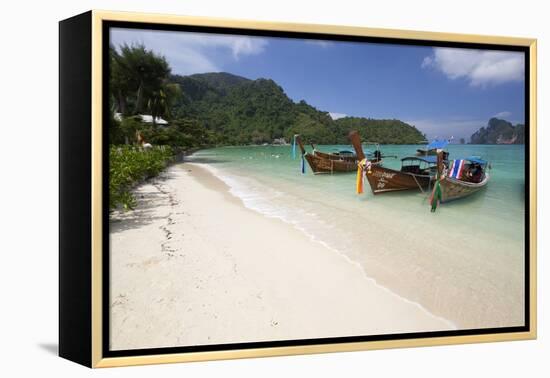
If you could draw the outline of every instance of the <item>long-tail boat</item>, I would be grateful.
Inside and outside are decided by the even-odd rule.
[[[417,189],[424,192],[424,189],[428,188],[434,179],[437,172],[438,156],[412,156],[401,159],[402,165],[400,170],[397,170],[385,167],[379,164],[375,165],[370,164],[366,168],[366,177],[374,195],[388,192]],[[358,157],[360,161],[366,158],[363,151],[359,134],[355,131],[351,131],[349,137]]]
[[[310,143],[314,154],[322,157],[330,159],[351,160],[358,160],[355,152],[348,149],[338,149],[333,153],[328,153],[319,151],[313,143]],[[361,144],[371,145],[375,146],[373,151],[368,151],[366,154],[372,164],[381,164],[383,158],[391,157],[392,158],[398,158],[394,155],[383,155],[381,152],[379,143],[375,142],[364,142]]]
[[[312,154],[322,158],[334,160],[342,160],[357,161],[357,159],[356,155],[353,151],[345,150],[339,150],[333,153],[330,153],[319,151],[314,144],[310,143],[310,144],[312,148]]]
[[[302,141],[300,135],[296,135],[296,142],[300,149],[301,153],[311,168],[314,174],[329,173],[355,172],[357,169],[358,159],[355,154],[339,153],[328,153],[319,151],[315,148],[311,153],[306,151]],[[373,159],[373,164],[380,164],[382,160],[382,156],[379,150],[376,154],[377,157]]]
[[[477,157],[465,157],[467,158],[453,160],[449,162],[449,168],[443,173],[439,183],[441,190],[441,195],[440,202],[447,202],[465,197],[475,193],[484,188],[489,181],[490,177],[487,171],[488,162]]]

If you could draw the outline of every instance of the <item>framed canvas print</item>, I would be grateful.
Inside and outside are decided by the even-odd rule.
[[[60,356],[90,367],[98,367],[526,339],[536,338],[536,41],[532,39],[451,34],[321,25],[272,23],[175,16],[92,11],[60,22]]]

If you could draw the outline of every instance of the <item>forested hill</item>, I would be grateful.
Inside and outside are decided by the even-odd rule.
[[[353,129],[359,130],[365,140],[399,144],[417,143],[425,139],[424,135],[414,127],[398,120],[378,120],[365,118],[349,117],[333,120],[327,112],[318,110],[304,101],[296,103],[291,100],[280,86],[271,79],[262,79],[253,80],[223,72],[221,73],[209,73],[186,76],[172,75],[170,81],[179,85],[182,94],[173,105],[172,117],[196,119],[208,129],[213,143],[224,145],[236,145],[270,143],[275,139],[283,137],[289,142],[294,134],[301,134],[305,140],[320,144],[348,144],[348,132]]]
[[[509,122],[498,118],[491,118],[486,127],[482,127],[470,137],[470,142],[473,144],[525,144],[525,126],[522,124],[513,125]]]

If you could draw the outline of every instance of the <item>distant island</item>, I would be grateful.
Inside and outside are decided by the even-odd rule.
[[[525,126],[521,124],[514,125],[508,121],[496,118],[491,118],[488,123],[487,127],[481,127],[478,131],[471,135],[470,140],[471,144],[525,144]]]

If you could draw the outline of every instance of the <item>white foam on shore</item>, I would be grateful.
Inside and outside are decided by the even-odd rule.
[[[364,278],[389,294],[396,297],[402,301],[418,308],[429,316],[445,323],[453,330],[458,329],[457,325],[448,319],[438,316],[432,313],[419,303],[403,297],[386,287],[381,285],[373,278],[369,276],[359,262],[353,260],[342,251],[336,248],[326,241],[311,232],[305,227],[303,223],[309,221],[322,225],[325,229],[330,229],[334,227],[324,221],[315,213],[276,204],[272,201],[288,196],[290,202],[292,196],[276,190],[249,177],[244,177],[234,174],[230,174],[225,170],[221,170],[210,164],[187,162],[186,164],[199,166],[205,168],[212,174],[223,181],[229,188],[229,192],[235,197],[241,200],[245,207],[267,217],[278,219],[292,226],[304,234],[311,240],[336,253],[362,272]],[[298,201],[292,201],[294,203],[298,203]]]

